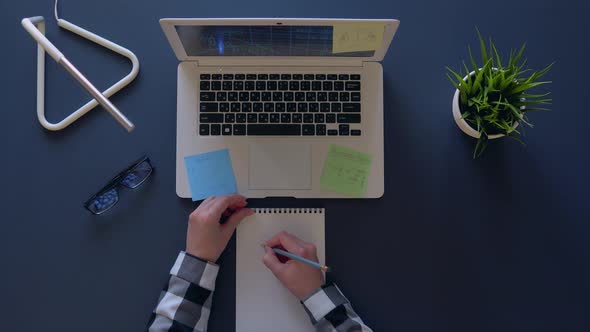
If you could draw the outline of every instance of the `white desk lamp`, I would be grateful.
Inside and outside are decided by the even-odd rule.
[[[39,121],[44,128],[54,131],[63,129],[94,108],[99,104],[111,114],[127,131],[131,132],[134,128],[133,123],[122,114],[107,98],[119,91],[135,79],[139,71],[139,62],[135,54],[123,47],[101,37],[58,17],[57,8],[58,0],[55,1],[55,18],[59,26],[95,43],[100,45],[128,58],[132,64],[132,70],[128,75],[102,93],[81,73],[66,58],[45,36],[45,25],[44,18],[40,16],[22,19],[22,24],[25,29],[38,43],[37,60],[37,113]],[[50,123],[45,116],[45,51],[56,61],[63,66],[94,98],[64,119],[57,123]]]

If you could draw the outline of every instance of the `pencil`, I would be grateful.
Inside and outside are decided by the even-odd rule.
[[[329,266],[319,264],[319,263],[313,261],[281,249],[275,248],[271,248],[275,253],[284,256],[301,262],[317,268],[325,272],[329,272],[330,270]],[[263,244],[260,245],[264,248],[268,247],[267,246]]]

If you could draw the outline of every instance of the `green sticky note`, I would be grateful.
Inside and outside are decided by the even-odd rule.
[[[372,156],[349,148],[337,145],[330,145],[329,149],[321,177],[320,184],[322,190],[331,191],[354,197],[363,197],[365,196],[372,163]]]

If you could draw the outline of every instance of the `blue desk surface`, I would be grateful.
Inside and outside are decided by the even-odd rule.
[[[51,1],[0,1],[2,137],[2,210],[0,238],[3,331],[138,331],[144,327],[178,251],[183,248],[187,216],[197,205],[175,195],[176,60],[157,22],[162,17],[322,17],[399,18],[402,24],[384,64],[386,164],[385,196],[378,200],[254,200],[252,206],[327,207],[327,262],[337,270],[329,278],[339,284],[364,320],[377,331],[590,331],[590,239],[588,107],[589,3],[545,0],[479,2],[469,1],[231,1],[61,1],[61,17],[133,49],[141,61],[140,77],[112,100],[138,127],[129,135],[104,111],[95,110],[64,131],[53,133],[40,127],[35,112],[36,45],[20,25],[21,18],[43,14],[48,20],[47,35],[100,89],[109,86],[127,73],[131,65],[124,59],[56,27]],[[473,141],[458,130],[451,116],[452,87],[445,75],[445,66],[458,67],[466,55],[466,44],[475,44],[475,24],[486,35],[493,36],[502,51],[528,41],[529,65],[535,69],[556,60],[552,73],[553,111],[530,115],[536,127],[526,131],[526,148],[506,139],[495,142],[481,159],[472,160]],[[158,168],[152,179],[137,191],[124,191],[117,208],[97,219],[82,208],[82,202],[118,170],[146,152]],[[47,111],[49,120],[58,121],[90,98],[57,64],[47,60]],[[209,331],[234,331],[235,243],[233,239],[222,258]]]

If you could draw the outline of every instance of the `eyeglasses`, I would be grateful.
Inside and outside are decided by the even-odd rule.
[[[146,156],[144,156],[126,169],[121,172],[110,181],[99,191],[84,203],[84,207],[92,213],[96,215],[102,214],[114,206],[119,201],[119,188],[122,186],[130,189],[134,189],[143,184],[148,177],[153,173],[154,169],[150,162],[150,159]]]

